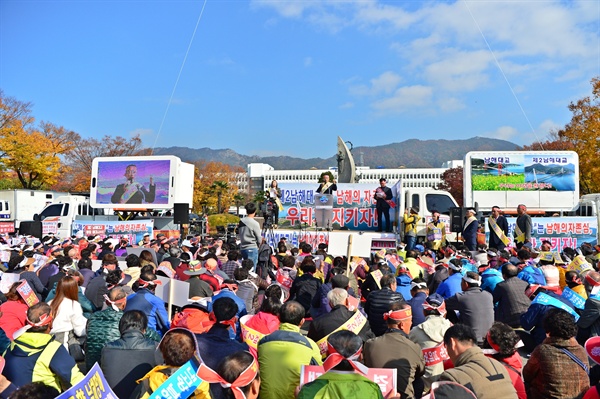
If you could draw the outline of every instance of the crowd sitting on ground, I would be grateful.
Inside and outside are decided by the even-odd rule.
[[[239,242],[191,236],[181,242],[159,235],[131,245],[125,240],[93,237],[59,240],[49,235],[37,243],[28,238],[0,237],[5,254],[0,325],[0,350],[6,363],[0,377],[0,398],[53,397],[78,383],[96,362],[117,398],[147,398],[191,358],[202,359],[198,374],[203,381],[192,394],[192,398],[384,398],[378,384],[366,378],[365,367],[396,369],[396,391],[386,397],[403,398],[439,397],[514,398],[600,398],[600,332],[600,248],[588,244],[553,252],[546,241],[539,250],[527,245],[499,250],[481,245],[476,252],[447,245],[435,249],[418,244],[406,252],[403,248],[376,251],[371,258],[331,256],[325,243],[315,246],[302,241],[296,249],[283,238],[273,249],[263,242],[255,259],[242,259]],[[155,294],[161,276],[189,282],[189,305],[173,309],[171,319],[165,301]],[[300,386],[302,365],[323,365],[323,375]],[[40,301],[29,307],[17,289],[24,279]],[[138,255],[126,253],[131,246],[147,248]],[[260,339],[250,340],[243,331],[250,331]],[[93,260],[101,263],[99,270],[92,270]],[[119,267],[119,258],[124,259],[126,267]]]

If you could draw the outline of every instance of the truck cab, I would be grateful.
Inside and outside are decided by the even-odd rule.
[[[402,190],[397,197],[400,199],[397,210],[398,220],[398,226],[401,226],[400,232],[403,237],[404,229],[403,217],[405,209],[413,207],[419,209],[419,221],[417,227],[417,237],[425,238],[426,234],[426,226],[431,220],[431,215],[432,211],[436,210],[441,213],[440,218],[446,225],[446,233],[450,241],[450,208],[457,207],[458,205],[452,195],[446,191],[423,188],[412,188]]]
[[[76,217],[80,219],[88,217],[93,218],[97,216],[105,215],[105,210],[91,207],[88,197],[77,195],[69,195],[59,197],[52,203],[48,205],[38,214],[34,215],[34,220],[42,223],[42,236],[51,233],[62,238],[71,237],[72,224]]]

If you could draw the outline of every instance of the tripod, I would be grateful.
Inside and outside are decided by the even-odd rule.
[[[263,227],[261,234],[265,239],[268,244],[273,246],[276,244],[275,239],[273,228],[273,215],[269,214],[266,218],[264,222]]]

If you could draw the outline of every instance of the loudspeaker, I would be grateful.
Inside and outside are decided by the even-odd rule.
[[[189,204],[187,203],[175,203],[174,206],[174,223],[177,224],[189,224]]]
[[[39,221],[21,221],[19,228],[19,234],[24,235],[30,235],[40,239],[42,238],[42,223]]]
[[[465,220],[466,208],[456,207],[452,207],[450,210],[450,216],[451,232],[462,232],[463,227]]]

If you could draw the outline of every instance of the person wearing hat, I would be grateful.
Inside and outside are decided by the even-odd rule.
[[[338,287],[331,290],[327,293],[327,297],[331,311],[313,319],[310,325],[307,336],[314,341],[318,342],[343,326],[360,311],[359,309],[349,310],[349,296],[346,288]],[[364,325],[356,327],[353,332],[360,336],[364,342],[371,338],[375,337],[370,328],[369,322],[365,320]],[[341,277],[345,277],[346,285],[348,280],[344,275],[337,275],[333,277],[342,280]]]
[[[406,245],[405,250],[408,251],[412,250],[415,248],[417,237],[417,226],[419,218],[418,215],[418,209],[414,207],[405,209],[403,217],[404,230],[405,240]]]
[[[387,181],[384,177],[379,180],[380,186],[375,191],[376,206],[377,216],[377,232],[382,232],[383,226],[383,218],[385,215],[386,225],[385,232],[391,232],[392,228],[390,216],[390,209],[393,196],[392,192],[390,188],[386,186]]]
[[[426,364],[425,371],[423,378],[426,391],[434,383],[444,370],[443,360],[444,360],[443,342],[444,334],[453,324],[445,318],[446,312],[446,308],[444,298],[439,295],[434,293],[427,297],[421,306],[425,321],[411,329],[409,336],[410,340],[418,344],[423,352]],[[420,309],[414,308],[413,316]]]
[[[210,298],[213,294],[213,290],[208,282],[200,279],[199,276],[206,273],[206,269],[202,267],[200,261],[195,260],[193,261],[189,261],[188,269],[182,272],[190,278],[186,279],[190,286],[189,289],[189,298]]]
[[[410,340],[408,336],[412,325],[412,309],[407,303],[395,302],[390,304],[389,309],[384,315],[387,326],[387,330],[383,335],[366,342],[364,346],[364,364],[371,368],[396,368],[397,390],[401,398],[421,398],[424,387],[422,377],[425,371],[425,363],[423,354],[419,345]]]
[[[474,209],[468,208],[466,211],[466,219],[462,231],[462,237],[465,244],[469,251],[475,251],[477,248],[477,236],[479,224],[475,215],[476,214]]]
[[[436,291],[435,292],[442,296],[444,299],[448,299],[457,293],[462,292],[461,283],[462,285],[462,262],[459,258],[455,258],[450,260],[448,264],[448,272],[449,276],[447,279],[440,283]]]
[[[150,233],[145,233],[142,240],[138,242],[138,246],[141,247],[149,247],[150,243]]]
[[[475,332],[478,339],[478,344],[483,343],[485,336],[491,327],[494,321],[494,305],[492,296],[489,292],[481,290],[481,278],[476,272],[467,272],[462,278],[462,291],[447,299],[446,304],[448,312],[448,319],[455,324],[459,323],[470,326]]]
[[[26,280],[31,289],[34,291],[40,301],[48,292],[47,288],[42,283],[34,271],[34,266],[35,258],[28,258],[22,255],[12,257],[9,261],[7,273],[19,274],[18,280]]]

